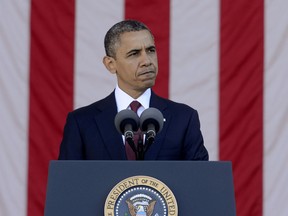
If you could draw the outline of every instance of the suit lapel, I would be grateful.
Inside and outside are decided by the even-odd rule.
[[[166,137],[167,127],[167,125],[165,128],[165,124],[167,124],[169,123],[171,118],[171,114],[167,108],[167,104],[165,100],[162,98],[158,96],[152,91],[151,93],[150,106],[156,108],[161,111],[165,120],[164,124],[162,131],[158,134],[156,135],[154,143],[151,145],[146,154],[145,157],[146,160],[156,160],[162,145],[164,145],[164,138]]]
[[[109,95],[109,96],[102,100],[98,107],[101,111],[100,113],[95,116],[96,123],[98,128],[100,132],[101,137],[110,155],[112,160],[122,160],[126,159],[125,149],[123,143],[122,136],[118,132],[115,126],[114,125],[114,119],[117,113],[117,109],[114,92]]]

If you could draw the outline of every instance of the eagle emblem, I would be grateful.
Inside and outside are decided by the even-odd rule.
[[[129,212],[131,216],[152,216],[155,204],[156,204],[156,201],[151,199],[151,197],[144,194],[138,194],[136,195],[135,195],[129,199],[126,200],[126,202],[128,206]]]

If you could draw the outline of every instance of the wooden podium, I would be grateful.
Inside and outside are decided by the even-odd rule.
[[[156,216],[171,215],[188,216],[236,216],[233,180],[231,162],[183,161],[50,161],[45,210],[45,216],[115,216],[130,216],[128,209],[124,214],[117,210],[117,213],[104,213],[104,208],[109,208],[109,202],[114,207],[116,206],[116,198],[127,197],[127,191],[124,193],[123,187],[128,187],[124,179],[135,178],[142,176],[157,179],[170,189],[174,196],[177,202],[177,214],[168,211],[170,207],[167,201],[167,193],[161,195],[161,187],[157,193],[157,189],[158,183],[153,184],[152,191],[156,191],[157,196],[164,197],[163,205],[167,204],[168,212],[162,213],[153,212],[151,215]],[[106,201],[109,196],[115,201]],[[133,187],[130,191],[138,192]],[[141,185],[134,185],[142,189]],[[123,184],[121,189],[121,181]]]

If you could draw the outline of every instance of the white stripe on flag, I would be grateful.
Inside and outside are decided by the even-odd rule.
[[[201,126],[206,147],[208,148],[210,160],[218,160],[218,74],[219,70],[218,63],[219,58],[218,54],[219,30],[219,2],[214,0],[204,1],[192,0],[194,1],[172,1],[171,10],[171,42],[170,51],[171,55],[170,64],[170,99],[188,104],[199,111]]]
[[[75,93],[74,97],[75,101],[74,106],[75,108],[89,104],[106,96],[115,89],[116,81],[115,76],[109,73],[102,63],[102,60],[105,54],[104,47],[104,37],[108,29],[117,22],[123,20],[124,16],[124,1],[113,1],[99,0],[97,1],[91,0],[85,1],[76,1],[77,5],[76,6],[76,50],[75,57],[76,55],[75,80]]]
[[[27,127],[28,123],[28,82],[29,76],[28,72],[29,50],[29,13],[30,1],[14,0],[2,0],[0,10],[0,101],[0,117],[1,121],[0,134],[0,143],[1,147],[0,154],[0,215],[11,216],[13,215],[22,216],[26,215],[26,210],[27,172],[27,149],[28,131]]]
[[[0,216],[26,216],[27,192],[27,158],[29,86],[29,55],[30,1],[12,0],[2,0],[0,10],[0,117],[1,121],[0,132]],[[171,1],[171,30],[170,93],[171,99],[189,104],[199,111],[204,139],[209,151],[211,160],[218,160],[218,83],[219,1],[191,1]],[[288,102],[287,97],[288,89],[287,62],[288,50],[288,16],[286,12],[288,5],[287,0],[265,0],[265,63],[264,128],[264,216],[276,215],[281,216],[288,215],[287,201],[288,197],[288,189],[286,185],[288,181],[287,165],[288,139]],[[106,70],[101,62],[104,54],[103,41],[104,34],[110,26],[124,17],[124,1],[111,1],[101,0],[96,2],[92,0],[77,1],[77,14],[75,78],[75,108],[91,103],[107,95],[115,86],[115,78]]]
[[[284,216],[288,215],[287,201],[288,199],[288,186],[287,188],[288,176],[287,167],[288,163],[288,159],[287,155],[288,151],[288,102],[287,98],[288,92],[288,12],[287,14],[288,2],[285,0],[266,0],[265,3],[266,8],[265,13],[265,79],[264,116],[264,189],[264,216],[272,216],[270,215]]]

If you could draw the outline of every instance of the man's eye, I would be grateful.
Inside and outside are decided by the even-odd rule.
[[[135,52],[133,52],[129,54],[128,57],[137,55],[139,53]]]
[[[155,48],[151,48],[150,50],[149,48],[149,52],[153,53],[157,51],[156,50]]]

